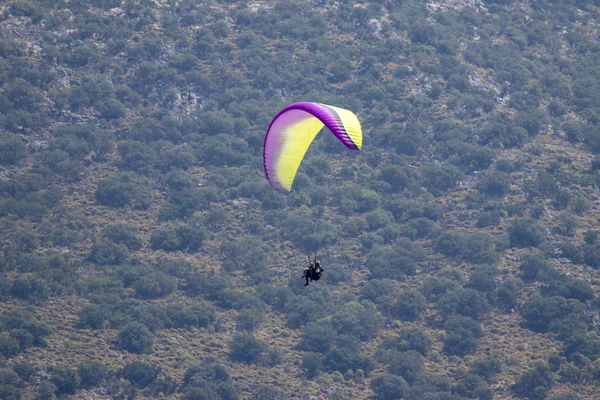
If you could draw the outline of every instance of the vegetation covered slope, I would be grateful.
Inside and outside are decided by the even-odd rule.
[[[0,14],[0,399],[72,397],[76,398],[295,399],[592,399],[597,397],[600,372],[598,327],[600,246],[596,224],[600,215],[600,49],[597,40],[600,8],[596,1],[318,1],[39,1],[3,1]],[[303,99],[349,108],[359,116],[366,136],[362,152],[349,152],[325,131],[308,151],[290,194],[273,192],[262,174],[262,137],[272,117],[285,105]],[[305,288],[300,277],[308,253],[317,250],[325,268],[324,279]]]

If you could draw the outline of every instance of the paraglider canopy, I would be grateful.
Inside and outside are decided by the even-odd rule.
[[[355,114],[348,110],[319,103],[305,102],[300,102],[289,105],[280,111],[272,121],[266,133],[263,152],[263,159],[266,176],[272,187],[279,191],[290,191],[293,182],[300,164],[308,148],[321,129],[325,126],[348,148],[352,150],[360,150],[362,145],[362,132],[360,124]]]

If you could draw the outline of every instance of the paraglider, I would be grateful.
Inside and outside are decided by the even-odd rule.
[[[348,148],[352,150],[360,150],[362,146],[362,132],[359,120],[354,113],[348,110],[324,104],[308,102],[299,102],[287,106],[278,113],[272,121],[268,129],[265,137],[263,153],[264,168],[267,179],[273,188],[279,191],[290,191],[298,169],[307,150],[321,129],[325,126]]]
[[[322,273],[324,270],[320,263],[320,261],[316,259],[316,254],[314,260],[309,260],[309,267],[304,269],[302,278],[306,280],[305,286],[309,285],[309,281],[318,281],[321,277]]]
[[[325,126],[350,150],[360,150],[362,146],[362,132],[359,120],[355,114],[349,110],[319,103],[305,102],[299,102],[287,106],[280,111],[272,121],[267,131],[264,142],[263,155],[264,168],[267,179],[272,187],[278,191],[289,192],[291,188],[299,167],[309,147],[321,129]],[[323,268],[315,255],[314,259],[310,260],[308,268],[304,268],[302,278],[306,281],[305,286],[309,285],[309,281],[319,281],[323,272]]]

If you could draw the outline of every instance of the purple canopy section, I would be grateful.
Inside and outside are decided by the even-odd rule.
[[[265,173],[267,179],[276,190],[281,191],[288,191],[278,183],[276,179],[271,179],[269,171],[273,171],[278,154],[279,147],[283,138],[279,137],[281,132],[273,132],[274,124],[288,112],[296,110],[305,112],[310,114],[319,120],[348,148],[352,150],[359,150],[359,148],[352,140],[348,134],[338,113],[332,108],[326,105],[312,102],[298,102],[287,106],[280,111],[273,119],[270,124],[265,137],[263,151],[263,160]],[[289,116],[293,119],[291,122],[298,121],[297,112]]]

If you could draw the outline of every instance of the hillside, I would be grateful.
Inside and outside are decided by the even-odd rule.
[[[153,399],[405,399],[409,400],[514,399],[592,400],[600,390],[600,237],[600,81],[599,6],[598,1],[329,1],[7,0],[0,5],[0,399]],[[325,128],[307,152],[290,193],[278,193],[265,180],[262,155],[265,131],[274,116],[286,105],[300,101],[318,102],[352,110],[361,121],[365,141],[360,152],[349,151]],[[302,270],[315,252],[325,267],[323,279],[303,287]]]

